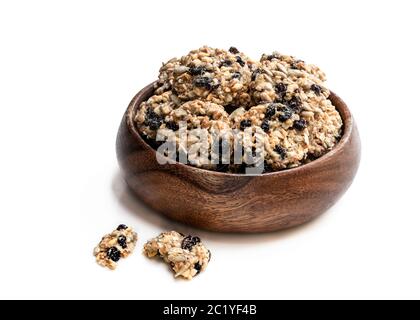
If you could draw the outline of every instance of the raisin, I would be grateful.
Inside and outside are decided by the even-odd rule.
[[[146,119],[145,124],[149,126],[151,130],[155,130],[159,129],[163,121],[162,117],[157,114],[150,108],[149,108],[146,115]]]
[[[193,247],[194,246],[202,241],[201,240],[199,237],[188,235],[183,240],[181,246],[182,249],[191,251]]]
[[[264,162],[264,171],[265,173],[270,172],[274,171],[273,170],[272,166],[265,161]]]
[[[278,83],[280,84],[276,84],[275,87],[277,93],[285,93],[287,90],[287,85],[286,85],[282,83]]]
[[[208,250],[209,259],[208,262],[210,262],[212,255],[210,250]]]
[[[312,161],[316,160],[317,159],[319,158],[314,154],[312,153],[308,153],[307,156],[307,160]]]
[[[288,112],[285,113],[281,114],[280,114],[278,118],[280,122],[284,122],[291,118],[291,116],[292,114]]]
[[[230,114],[238,108],[236,106],[232,104],[229,104],[224,107],[226,112],[229,114]]]
[[[319,85],[313,84],[312,83],[311,90],[314,91],[315,94],[319,96],[322,92],[322,88]]]
[[[277,145],[274,149],[274,151],[278,153],[282,159],[284,159],[286,155],[286,151],[279,145]]]
[[[119,250],[115,247],[112,247],[107,250],[107,257],[112,260],[112,261],[117,262],[120,260],[121,256],[121,254]]]
[[[232,79],[240,79],[241,77],[241,73],[237,72],[234,72],[232,75]]]
[[[270,61],[275,58],[275,55],[271,55],[273,54],[269,55],[265,58]]]
[[[208,77],[199,77],[194,80],[194,82],[195,86],[204,88],[208,90],[211,90],[213,86],[212,85],[211,83],[212,81],[213,80]]]
[[[127,240],[125,236],[124,235],[120,235],[117,240],[118,244],[124,249],[127,248],[127,244],[126,242]]]
[[[141,134],[141,136],[147,144],[151,146],[152,148],[157,149],[164,143],[161,141],[157,141],[154,139],[149,138],[147,135]]]
[[[287,103],[288,107],[295,112],[300,112],[301,110],[302,103],[299,97],[295,96],[293,96]]]
[[[266,118],[265,121],[264,119],[261,125],[261,129],[265,132],[268,132],[270,127],[269,122]]]
[[[292,103],[299,104],[300,106],[301,102],[301,99],[297,96],[293,96],[289,101],[290,104],[294,104]]]
[[[204,67],[200,66],[190,66],[188,71],[191,75],[195,76],[204,74],[206,70],[205,69]]]
[[[116,230],[121,231],[122,230],[126,230],[128,227],[126,225],[122,224],[120,224],[117,228]]]
[[[232,61],[230,60],[225,60],[220,63],[220,67],[226,66],[227,67],[231,66],[232,65]]]
[[[279,115],[278,119],[280,122],[284,122],[291,118],[293,114],[291,110],[287,108],[283,107],[281,110],[281,114]]]
[[[265,117],[266,118],[268,119],[274,116],[276,112],[276,105],[274,104],[270,104],[267,108],[266,110]]]
[[[263,71],[264,70],[258,69],[254,71],[251,76],[251,80],[254,81],[256,80],[256,78],[258,75],[263,73]]]
[[[198,261],[196,264],[195,262],[194,269],[198,272],[195,274],[199,274],[201,271],[202,267],[200,263]]]
[[[240,66],[244,67],[245,65],[245,63],[240,56],[236,56],[236,62],[240,64]]]
[[[251,127],[252,125],[251,120],[247,119],[248,120],[242,120],[240,124],[240,128],[243,130],[248,127]]]
[[[149,126],[151,130],[158,130],[160,127],[162,123],[163,122],[159,119],[154,119],[151,121],[149,121]]]
[[[229,52],[233,54],[238,54],[239,52],[239,51],[235,46],[234,48],[233,46],[229,48]]]
[[[173,131],[177,131],[179,128],[178,124],[174,123],[176,122],[171,121],[166,123],[166,128],[167,128]]]
[[[307,124],[305,120],[303,119],[298,120],[294,121],[293,127],[298,130],[304,130],[302,129],[306,128]]]

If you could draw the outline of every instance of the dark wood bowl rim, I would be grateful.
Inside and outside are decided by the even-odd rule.
[[[306,164],[293,168],[256,175],[249,175],[237,173],[230,173],[207,170],[177,162],[169,165],[179,166],[200,174],[206,173],[211,175],[231,177],[271,177],[276,175],[280,177],[283,176],[297,174],[303,174],[314,167],[319,165],[324,162],[333,157],[338,153],[342,151],[344,147],[348,142],[352,134],[354,121],[351,113],[344,101],[337,95],[331,91],[331,95],[334,100],[338,101],[337,105],[334,104],[338,111],[343,121],[343,133],[338,144],[333,147],[329,152],[317,159]],[[126,113],[128,129],[138,141],[141,145],[149,149],[156,154],[156,150],[147,143],[140,135],[134,123],[134,116],[139,106],[144,100],[143,94],[154,86],[155,82],[153,82],[138,92],[131,101]]]

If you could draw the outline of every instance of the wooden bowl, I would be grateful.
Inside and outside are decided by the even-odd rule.
[[[209,171],[179,163],[160,165],[156,159],[156,151],[145,142],[139,134],[133,121],[135,113],[141,102],[149,98],[153,92],[153,82],[139,92],[132,100],[122,120],[117,139],[117,156],[126,181],[135,194],[150,207],[177,221],[208,230],[224,232],[266,232],[284,229],[302,224],[320,215],[337,202],[351,184],[360,163],[360,140],[356,124],[346,104],[333,92],[330,99],[340,113],[344,123],[344,133],[339,143],[328,153],[315,161],[293,169],[254,176]]]

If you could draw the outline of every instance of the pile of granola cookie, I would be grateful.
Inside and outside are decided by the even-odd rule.
[[[188,139],[186,145],[179,143],[179,126],[181,122],[185,124],[188,130],[203,129],[209,132],[205,147],[209,156],[219,152],[221,135],[229,153],[222,155],[229,161],[207,163],[193,157],[188,158],[189,164],[211,170],[240,173],[249,165],[247,155],[255,155],[257,138],[248,138],[243,134],[247,129],[259,135],[259,139],[262,151],[260,157],[264,163],[264,171],[269,172],[296,167],[322,156],[334,147],[341,137],[343,123],[339,114],[329,99],[330,92],[325,85],[325,74],[317,67],[306,63],[293,57],[275,52],[268,55],[264,53],[259,61],[254,61],[232,46],[229,50],[216,49],[205,46],[179,58],[171,59],[161,67],[154,95],[140,105],[135,118],[139,132],[148,141],[155,141],[158,132],[168,137],[172,135],[179,151],[189,155],[188,147],[196,142],[194,138]],[[233,154],[233,147],[238,138],[244,140],[251,140],[247,152],[244,147],[240,161]],[[236,133],[235,137],[229,133],[229,129]]]

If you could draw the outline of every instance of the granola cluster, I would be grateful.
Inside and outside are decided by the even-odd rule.
[[[117,267],[117,263],[121,258],[125,258],[132,254],[134,250],[137,240],[137,233],[133,231],[133,229],[124,225],[119,225],[116,230],[111,233],[104,236],[98,245],[94,248],[94,254],[96,258],[97,263],[102,266],[113,270]]]
[[[185,236],[175,231],[171,231],[162,233],[157,237],[147,242],[144,246],[144,253],[148,258],[159,257],[169,264],[175,274],[175,277],[182,277],[190,280],[201,272],[205,270],[211,258],[211,252],[204,246],[199,238],[191,235]]]
[[[266,172],[275,171],[295,167],[311,161],[331,150],[341,137],[343,123],[339,114],[329,99],[330,92],[325,85],[325,75],[318,67],[277,52],[262,55],[260,62],[254,62],[234,47],[228,50],[214,49],[205,46],[188,54],[180,59],[174,58],[162,66],[154,95],[140,106],[135,119],[140,133],[149,140],[155,140],[159,128],[166,137],[172,136],[181,153],[190,153],[189,148],[197,139],[194,135],[185,143],[181,143],[180,123],[186,123],[188,130],[202,129],[209,133],[205,148],[210,156],[220,152],[221,147],[217,148],[216,144],[221,142],[231,151],[219,156],[220,163],[210,165],[193,157],[189,157],[189,164],[202,168],[230,172],[243,172],[257,152]],[[246,141],[251,142],[243,149],[241,160],[232,154],[237,141]],[[253,138],[244,133],[247,129],[255,133]],[[225,129],[235,129],[228,134]],[[225,157],[229,157],[227,166]],[[215,132],[223,135],[216,136]]]

